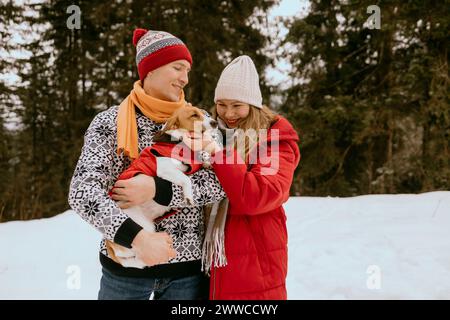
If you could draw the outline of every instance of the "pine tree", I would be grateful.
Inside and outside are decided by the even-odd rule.
[[[133,32],[136,27],[167,31],[181,38],[188,46],[193,56],[194,61],[186,94],[188,101],[207,108],[212,105],[215,85],[222,69],[231,59],[240,54],[247,54],[253,57],[261,74],[269,60],[260,52],[267,39],[248,22],[255,11],[263,12],[278,1],[205,1],[201,0],[179,1],[168,1],[158,0],[150,2],[141,0],[129,1],[78,1],[74,3],[81,9],[81,29],[67,29],[66,22],[70,15],[66,11],[73,1],[53,0],[31,4],[27,8],[37,12],[38,16],[25,16],[21,22],[27,22],[36,30],[39,25],[43,30],[36,40],[23,47],[31,53],[31,58],[16,60],[17,65],[26,66],[20,69],[21,84],[17,91],[20,102],[16,112],[21,116],[22,129],[16,140],[16,158],[20,160],[15,166],[14,198],[9,202],[8,219],[25,219],[50,216],[68,209],[67,194],[71,177],[82,147],[84,133],[96,113],[118,104],[128,95],[138,77],[135,62],[135,49],[131,41]]]
[[[2,77],[0,80],[0,174],[2,178],[0,181],[0,222],[11,207],[14,195],[14,167],[17,161],[16,160],[13,147],[15,143],[15,132],[7,128],[7,124],[13,126],[11,116],[14,116],[14,103],[17,99],[14,88],[9,79]],[[23,12],[13,1],[1,3],[0,10],[0,43],[2,43],[0,54],[0,75],[4,76],[13,72],[13,55],[14,43],[12,40],[16,31],[13,27],[18,23]]]
[[[296,20],[291,26],[286,42],[298,47],[298,54],[291,56],[293,68],[292,77],[298,81],[288,92],[284,111],[291,116],[302,131],[302,167],[296,179],[296,189],[308,194],[321,195],[350,195],[372,193],[415,192],[442,188],[448,181],[448,173],[440,171],[431,159],[438,146],[445,151],[438,166],[446,171],[449,166],[447,154],[448,142],[444,137],[448,127],[448,52],[443,48],[448,48],[448,41],[445,37],[449,19],[445,6],[442,2],[412,3],[393,1],[381,3],[381,29],[369,29],[364,25],[369,15],[366,10],[371,1],[312,1],[310,14],[304,19]],[[434,24],[432,32],[425,32],[416,26],[422,23]],[[427,92],[432,92],[439,97],[437,105]],[[435,122],[429,120],[437,112],[439,120]],[[420,143],[415,142],[424,130]],[[433,64],[436,56],[441,58]],[[438,89],[429,91],[435,85]]]

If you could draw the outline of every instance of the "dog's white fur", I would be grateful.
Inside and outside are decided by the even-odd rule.
[[[188,166],[176,159],[165,157],[157,157],[157,176],[182,187],[185,200],[189,205],[193,205],[193,193],[191,181],[188,176],[183,173],[188,170]],[[144,229],[149,232],[155,232],[154,220],[162,215],[169,210],[169,207],[160,205],[153,200],[151,200],[141,205],[132,207],[124,210],[126,214]],[[142,269],[147,265],[136,256],[133,250],[107,240],[106,244],[109,256],[115,261],[125,267],[130,267]],[[185,113],[175,113],[171,119],[167,123],[163,130],[167,134],[178,140],[183,136],[183,130],[189,130],[196,126],[191,127],[189,119],[175,119],[178,117],[186,117]],[[192,121],[202,121],[201,130],[217,130],[217,122],[208,116],[205,116],[203,110],[190,106],[185,108],[194,108],[196,115],[200,111],[202,116],[196,120],[192,119]],[[191,128],[185,128],[179,125],[184,123]]]

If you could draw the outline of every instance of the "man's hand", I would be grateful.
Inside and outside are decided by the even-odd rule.
[[[114,187],[112,195],[112,199],[117,201],[120,208],[124,209],[129,208],[133,206],[140,205],[144,203],[153,199],[155,195],[155,185],[154,178],[143,174],[140,174],[132,178],[125,180],[121,180],[117,181]]]
[[[143,261],[146,265],[151,266],[159,264],[166,263],[171,259],[176,257],[176,252],[173,248],[173,240],[169,234],[162,232],[151,233],[145,230],[141,230],[136,236],[132,243],[132,248],[135,252],[137,257],[138,258]]]

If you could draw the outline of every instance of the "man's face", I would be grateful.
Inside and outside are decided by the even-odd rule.
[[[190,63],[186,60],[177,60],[162,66],[148,73],[144,81],[143,86],[145,93],[157,99],[175,102],[179,101],[181,92],[188,83],[188,74],[190,71]]]

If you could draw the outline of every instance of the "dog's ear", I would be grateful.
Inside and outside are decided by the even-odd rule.
[[[160,131],[155,134],[152,141],[155,142],[174,142],[174,140],[171,135],[169,131],[176,129],[179,127],[179,122],[178,117],[174,116],[168,119],[168,120]]]
[[[171,130],[178,129],[180,124],[177,116],[172,116],[172,117],[168,119],[168,120],[164,126],[162,130],[165,132],[166,131]]]
[[[156,142],[160,142],[167,143],[174,142],[172,136],[165,131],[160,131],[156,133],[153,138],[152,141],[156,143]]]

